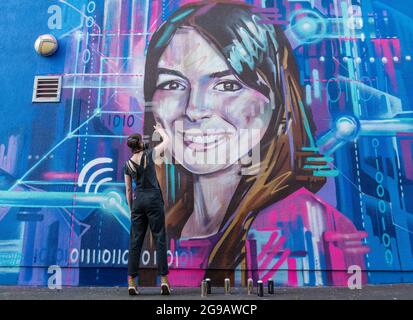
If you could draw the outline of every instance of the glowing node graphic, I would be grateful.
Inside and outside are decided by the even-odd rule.
[[[314,43],[318,42],[322,40],[326,34],[327,30],[327,24],[325,19],[319,14],[313,11],[309,10],[298,10],[290,17],[292,34],[300,43]]]
[[[350,116],[342,116],[336,120],[335,126],[337,134],[338,137],[344,140],[348,140],[349,141],[355,138],[356,137],[358,132],[359,126],[355,118]]]

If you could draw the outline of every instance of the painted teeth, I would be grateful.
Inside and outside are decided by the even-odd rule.
[[[220,136],[218,135],[208,135],[204,136],[198,135],[195,136],[191,135],[186,135],[186,139],[189,141],[194,142],[200,144],[206,144],[214,142],[220,138]]]

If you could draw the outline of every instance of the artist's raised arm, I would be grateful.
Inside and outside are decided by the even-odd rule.
[[[153,159],[155,160],[156,159],[164,152],[168,145],[170,141],[170,139],[163,127],[158,123],[154,126],[155,131],[157,131],[160,135],[162,139],[162,142],[158,144],[158,145],[154,147]]]

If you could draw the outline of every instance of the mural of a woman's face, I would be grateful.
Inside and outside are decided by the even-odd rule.
[[[192,28],[186,27],[178,30],[163,53],[158,64],[158,75],[152,108],[155,119],[162,124],[171,138],[171,153],[175,160],[191,172],[198,174],[207,174],[221,170],[233,164],[247,154],[255,145],[259,143],[269,124],[272,112],[270,100],[259,92],[247,86],[236,77],[227,64],[222,54],[205,39],[199,32]]]

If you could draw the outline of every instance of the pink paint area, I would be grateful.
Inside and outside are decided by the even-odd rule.
[[[247,260],[248,276],[256,280],[260,279],[265,282],[275,278],[278,284],[293,286],[307,285],[303,281],[304,273],[310,273],[317,277],[316,284],[342,286],[346,285],[349,274],[342,272],[352,265],[358,265],[365,271],[364,255],[369,252],[369,247],[365,246],[362,241],[367,237],[367,233],[356,229],[351,221],[341,213],[321,199],[307,190],[302,188],[283,200],[264,210],[259,214],[251,226],[245,246]],[[169,254],[168,261],[170,265],[170,280],[172,284],[182,286],[198,286],[202,280],[208,267],[208,259],[214,244],[217,239],[213,236],[205,239],[193,239],[171,240],[170,247],[172,254]]]
[[[404,167],[404,174],[406,178],[406,179],[413,180],[413,142],[410,140],[400,140],[400,143],[402,152],[401,156],[403,161],[401,161],[401,162]]]
[[[160,3],[162,2],[158,1],[152,1],[151,13],[150,17],[149,22],[148,32],[155,32],[157,28],[162,22],[162,8]]]
[[[0,147],[0,168],[9,173],[9,174],[13,174],[16,166],[17,160],[18,137],[19,136],[11,135],[8,140],[8,144],[1,144]]]
[[[266,280],[277,275],[277,270],[286,262],[288,269],[288,278],[283,281],[289,286],[306,285],[300,282],[298,275],[303,273],[302,267],[297,268],[298,261],[309,264],[310,259],[314,266],[312,271],[315,275],[328,270],[337,271],[347,270],[350,265],[359,265],[365,271],[365,255],[370,249],[363,242],[368,235],[365,231],[358,231],[350,220],[340,212],[319,197],[302,188],[281,201],[262,211],[255,220],[251,228],[251,238],[258,234],[257,245],[257,263],[261,278]],[[330,278],[325,285],[334,285],[341,286],[346,284],[348,275],[344,272],[331,272]],[[319,275],[318,283],[326,281]],[[265,239],[260,239],[265,233],[269,236]],[[253,260],[253,256],[247,254],[249,258]],[[316,261],[325,261],[316,265]]]
[[[336,247],[333,243],[329,243],[328,245],[328,249],[331,254],[332,257],[334,257],[334,264],[336,269],[339,270],[346,270],[346,266],[344,252],[340,248]],[[339,286],[343,286],[346,284],[347,280],[345,276],[344,277],[342,273],[337,273],[339,274],[332,274],[334,284]]]
[[[275,265],[261,277],[263,282],[267,282],[268,280],[272,278],[277,271],[284,263],[288,258],[289,254],[290,256],[291,251],[290,249],[286,249],[286,250],[282,252],[281,256],[277,261]]]
[[[271,246],[270,250],[267,248],[263,248],[260,253],[260,255],[264,256],[265,254],[265,258],[260,264],[260,259],[258,259],[259,267],[261,269],[267,270],[274,257],[280,250],[284,245],[286,241],[286,237],[281,237],[275,244],[274,246]]]
[[[203,279],[209,255],[212,248],[213,242],[211,238],[204,239],[190,239],[177,241],[173,239],[170,240],[170,249],[173,254],[173,259],[170,254],[167,261],[170,266],[169,273],[169,279],[172,285],[178,286],[198,286]]]
[[[43,174],[43,178],[46,180],[77,180],[78,176],[79,175],[73,172],[62,172],[48,171],[50,172],[46,172]]]
[[[396,57],[401,61],[401,56],[400,43],[399,39],[372,39],[371,41],[374,43],[376,55],[378,57],[386,58],[387,62],[384,64],[384,68],[389,77],[392,87],[397,91],[398,86],[397,83],[395,65],[396,62],[392,58]]]
[[[298,285],[297,271],[297,267],[296,260],[292,258],[289,258],[287,262],[288,264],[288,282],[289,286],[297,287]]]
[[[170,269],[169,272],[168,277],[171,285],[174,286],[198,287],[202,281],[203,280],[204,280],[205,271],[201,269],[193,269],[189,270],[181,269]]]
[[[248,275],[248,279],[252,278],[252,265],[251,260],[248,256],[247,258],[247,263]],[[251,251],[251,245],[250,241],[247,240],[246,243],[246,252],[250,253]]]

